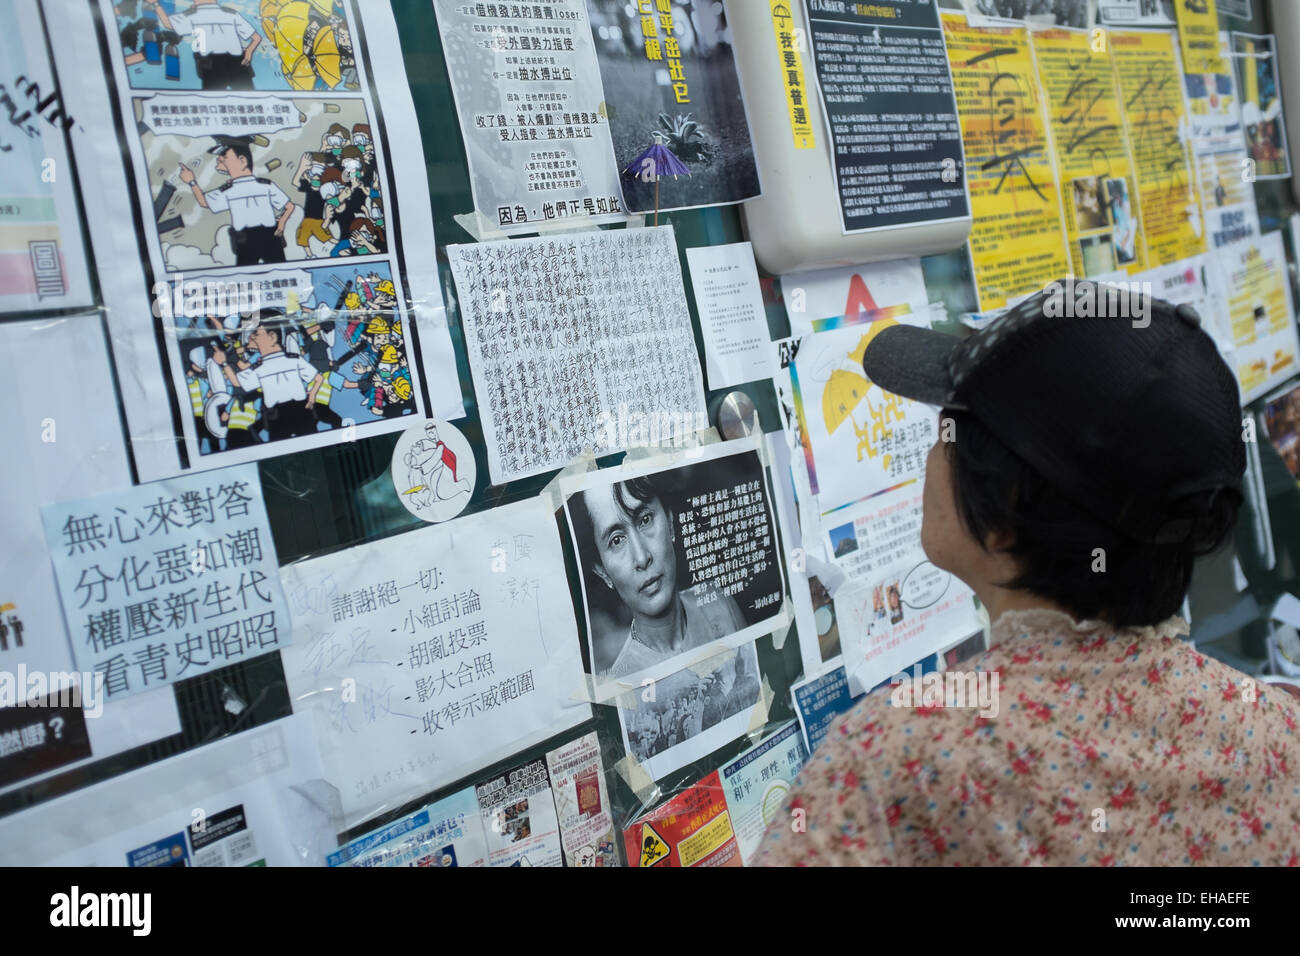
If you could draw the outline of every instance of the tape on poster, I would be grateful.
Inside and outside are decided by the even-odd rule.
[[[794,613],[790,598],[784,597],[780,616],[776,623],[776,628],[771,633],[774,651],[781,651],[789,634],[790,627],[794,620]]]
[[[653,682],[648,681],[641,685],[631,685],[614,681],[603,680],[589,673],[584,673],[582,683],[570,694],[569,699],[604,706],[615,706],[634,711],[639,708],[641,689]]]
[[[565,493],[563,486],[571,483],[573,478],[598,470],[595,458],[591,452],[587,452],[559,471],[551,481],[539,492],[538,497],[548,502],[551,512],[558,511],[572,492]]]
[[[752,739],[759,739],[762,735],[762,731],[769,722],[770,706],[775,696],[770,686],[767,676],[763,675],[759,698],[751,712],[751,721],[747,732]]]
[[[649,806],[659,799],[662,794],[658,786],[634,755],[628,754],[613,765],[620,776],[634,793],[643,806]]]

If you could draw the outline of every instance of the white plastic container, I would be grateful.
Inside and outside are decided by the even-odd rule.
[[[817,91],[816,73],[803,0],[785,0],[800,44],[810,118],[817,142],[814,149],[796,149],[770,0],[730,0],[727,9],[765,195],[742,206],[747,232],[758,261],[769,273],[780,275],[949,251],[962,245],[970,234],[971,218],[890,227],[851,235],[843,235],[832,157],[832,143]]]

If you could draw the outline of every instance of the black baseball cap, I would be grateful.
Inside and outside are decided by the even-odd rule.
[[[911,326],[891,326],[874,337],[865,351],[863,367],[867,377],[885,391],[936,406],[969,413],[1065,496],[1108,526],[1143,543],[1176,543],[1197,536],[1197,519],[1208,514],[1216,494],[1234,494],[1240,503],[1245,460],[1239,392],[1235,379],[1193,307],[1173,305],[1132,288],[1069,278],[1053,283],[1010,309],[986,326],[963,338]]]
[[[220,155],[230,148],[241,146],[251,148],[253,141],[252,136],[216,134],[213,137],[215,145],[209,148],[208,153],[216,155]]]

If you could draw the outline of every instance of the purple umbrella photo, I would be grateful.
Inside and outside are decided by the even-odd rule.
[[[669,138],[656,129],[652,134],[656,142],[638,155],[623,172],[623,176],[639,177],[648,182],[652,176],[655,186],[655,226],[658,226],[660,179],[665,176],[677,177],[690,174],[690,170],[665,144]]]

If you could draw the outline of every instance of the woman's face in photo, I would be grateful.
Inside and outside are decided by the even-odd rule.
[[[591,518],[600,564],[595,570],[635,614],[645,617],[658,617],[669,611],[676,593],[676,557],[673,545],[671,516],[658,499],[642,502],[623,492],[621,505],[615,497],[618,485],[585,491],[585,503]]]

